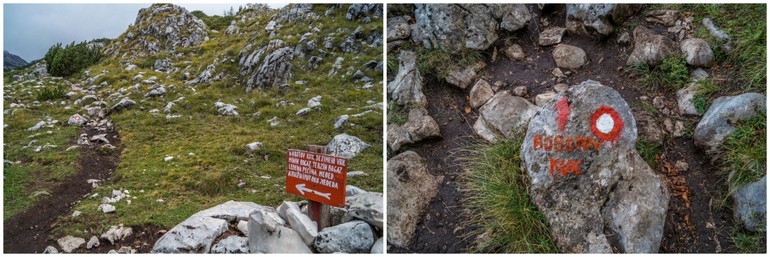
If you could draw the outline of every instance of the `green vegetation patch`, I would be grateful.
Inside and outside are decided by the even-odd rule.
[[[460,158],[466,163],[468,174],[463,185],[468,192],[469,197],[466,202],[472,213],[470,222],[479,227],[478,251],[483,252],[518,253],[553,253],[557,251],[544,217],[530,201],[526,171],[523,169],[519,153],[523,138],[519,137],[515,139],[502,141],[492,144],[478,144],[467,147],[463,152],[464,156]],[[467,235],[471,240],[477,235]]]
[[[47,72],[53,76],[61,76],[66,77],[77,73],[98,62],[102,58],[102,54],[99,48],[89,46],[88,42],[82,42],[78,44],[72,43],[64,47],[59,43],[50,48],[43,58],[48,65],[47,68]]]
[[[724,167],[735,172],[731,180],[734,188],[738,188],[743,185],[756,181],[766,174],[766,118],[763,114],[756,117],[740,123],[736,126],[736,130],[728,137],[724,146],[725,153],[724,160]]]
[[[640,155],[647,163],[653,170],[657,169],[658,161],[658,156],[662,150],[662,145],[639,138],[637,142],[636,147],[637,151]]]
[[[671,91],[675,91],[683,87],[687,81],[689,74],[684,57],[676,55],[672,55],[665,58],[660,65],[653,67],[645,63],[640,62],[630,66],[630,72],[634,73],[637,77],[637,83],[645,87],[655,89],[662,89]]]

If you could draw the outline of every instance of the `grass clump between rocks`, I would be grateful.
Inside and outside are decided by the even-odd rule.
[[[684,87],[689,75],[685,60],[680,56],[672,55],[665,58],[660,65],[653,67],[643,62],[640,62],[631,66],[631,71],[637,75],[637,83],[640,83],[642,86],[650,88],[661,88],[665,90],[675,91]]]
[[[640,155],[651,168],[657,169],[657,163],[658,159],[657,156],[661,151],[662,145],[639,138],[636,144],[637,151]]]
[[[527,176],[522,166],[519,152],[524,137],[519,137],[490,144],[478,144],[469,146],[463,150],[464,156],[459,159],[466,163],[468,173],[463,187],[470,193],[466,203],[472,213],[470,223],[479,226],[478,234],[481,234],[476,251],[480,252],[535,253],[553,253],[557,251],[544,216],[530,201]],[[466,235],[472,239],[476,234]]]
[[[730,171],[735,171],[731,181],[733,188],[738,188],[743,185],[759,180],[766,172],[766,118],[763,114],[756,117],[738,124],[735,131],[727,138],[725,145],[724,167]]]
[[[424,76],[431,75],[437,78],[442,79],[448,76],[453,70],[461,70],[482,60],[482,54],[473,49],[468,49],[464,48],[456,53],[451,53],[439,48],[418,48],[417,55],[417,67],[420,73]]]

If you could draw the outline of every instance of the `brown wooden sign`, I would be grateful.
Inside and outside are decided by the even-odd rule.
[[[333,206],[342,207],[345,205],[345,194],[347,166],[348,160],[342,157],[314,152],[290,149],[287,154],[286,187],[287,193],[298,195],[310,200]]]

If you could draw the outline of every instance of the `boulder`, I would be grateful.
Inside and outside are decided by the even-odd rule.
[[[229,225],[226,220],[203,216],[193,216],[184,221],[173,228],[163,235],[153,246],[152,253],[208,253],[215,239],[227,230]]]
[[[320,253],[369,253],[374,242],[374,233],[371,227],[365,221],[352,221],[335,226],[326,228],[320,231],[314,242],[315,249]]]
[[[335,136],[327,145],[327,147],[330,153],[331,154],[344,157],[349,159],[352,158],[362,151],[370,146],[370,145],[362,141],[357,137],[348,135],[343,133]]]
[[[373,245],[370,251],[370,253],[375,254],[384,254],[384,237],[380,237],[382,238],[377,239]]]
[[[166,88],[162,85],[156,85],[144,96],[148,98],[162,96],[166,94]]]
[[[136,104],[136,102],[127,97],[126,97],[122,99],[117,103],[111,107],[110,111],[114,112],[122,110],[131,108],[132,106]]]
[[[557,44],[561,43],[563,35],[566,31],[566,28],[556,27],[553,27],[546,29],[539,34],[538,44],[541,46],[548,46]]]
[[[399,56],[399,70],[394,80],[388,83],[387,89],[389,97],[399,105],[427,107],[427,101],[425,96],[422,92],[422,77],[416,67],[416,56],[414,52],[408,51],[402,51]]]
[[[632,4],[587,4],[580,3],[576,4],[566,4],[567,14],[567,26],[571,33],[576,34],[587,33],[587,27],[599,34],[605,36],[609,35],[613,32],[614,28],[613,24],[622,24],[627,18],[631,16],[642,7],[642,5]]]
[[[92,236],[89,241],[88,241],[86,245],[86,249],[90,249],[89,250],[94,247],[98,247],[100,245],[100,241],[99,240],[96,236]]]
[[[627,59],[626,65],[646,64],[650,66],[658,66],[667,56],[674,54],[677,50],[673,41],[665,36],[657,34],[653,31],[643,26],[637,26],[633,32],[635,45],[634,49]]]
[[[424,159],[416,153],[412,151],[406,151],[389,159],[387,167],[387,182],[388,202],[387,206],[388,224],[387,233],[388,243],[400,247],[404,247],[408,246],[413,236],[418,224],[427,208],[432,198],[436,195],[444,177],[432,175],[428,170]]]
[[[697,67],[709,67],[713,64],[714,60],[714,54],[711,48],[708,43],[704,40],[700,38],[689,38],[682,41],[681,44],[680,50],[684,53],[687,64]]]
[[[321,106],[321,102],[322,96],[318,95],[319,96],[314,97],[309,100],[308,99],[307,106],[310,108],[320,107]]]
[[[260,142],[253,142],[251,143],[250,143],[245,146],[246,150],[252,152],[260,150],[263,146],[264,145]]]
[[[408,120],[404,125],[390,124],[388,127],[387,143],[391,150],[398,151],[403,145],[416,143],[427,139],[441,137],[439,126],[433,118],[427,115],[427,110],[423,108],[415,108],[410,111]]]
[[[497,93],[483,106],[479,110],[480,115],[473,127],[476,133],[487,141],[493,142],[497,140],[497,135],[501,135],[507,138],[513,138],[517,132],[522,131],[526,129],[526,125],[539,109],[539,108],[523,98],[517,96],[513,96],[510,91],[505,90]]]
[[[472,108],[478,108],[485,104],[494,94],[494,93],[489,83],[483,79],[479,79],[473,87],[470,92],[470,104]]]
[[[57,242],[59,246],[62,250],[63,251],[67,253],[71,253],[74,250],[81,247],[82,245],[86,243],[85,239],[68,235],[64,237],[57,240]]]
[[[288,208],[285,212],[286,219],[290,227],[299,234],[302,238],[306,245],[310,246],[317,235],[318,235],[317,226],[308,216],[304,214],[297,208]]]
[[[298,233],[291,229],[283,226],[268,216],[264,210],[257,210],[249,215],[248,228],[248,237],[249,253],[256,253],[312,253]]]
[[[735,219],[742,221],[744,227],[751,231],[765,231],[766,217],[766,205],[767,201],[766,194],[766,175],[759,180],[740,187],[736,189],[731,188],[733,201],[733,211]]]
[[[79,114],[75,114],[71,116],[70,116],[68,120],[67,124],[73,126],[81,126],[86,123],[87,120],[82,116]]]
[[[526,55],[523,50],[521,46],[517,44],[513,44],[510,46],[506,47],[503,51],[503,52],[507,58],[508,58],[512,61],[521,61],[525,59]]]
[[[111,213],[115,212],[116,208],[115,206],[108,204],[102,204],[97,208],[104,213]]]
[[[333,121],[335,130],[336,129],[338,129],[341,127],[348,121],[349,117],[350,116],[346,114],[340,116]]]
[[[695,144],[711,152],[718,151],[718,148],[735,129],[731,124],[741,121],[750,119],[758,115],[764,115],[766,108],[766,97],[758,93],[747,93],[735,96],[723,96],[715,99],[696,127],[694,133]]]
[[[359,193],[352,196],[348,196],[345,201],[348,209],[348,214],[355,218],[366,222],[380,230],[382,230],[384,221],[384,209],[383,196],[381,193],[367,192]]]
[[[211,247],[211,252],[209,253],[214,253],[218,254],[223,253],[249,253],[248,241],[248,237],[234,236],[229,236]]]
[[[266,206],[262,206],[252,202],[238,202],[230,200],[226,202],[194,214],[190,217],[211,217],[225,220],[232,223],[242,220],[248,220],[249,214],[257,210],[263,210],[273,219],[278,223],[284,224],[274,208]]]
[[[483,62],[480,62],[469,66],[462,69],[451,70],[445,79],[447,83],[455,86],[461,89],[465,89],[472,83],[476,80],[479,71],[487,65]]]
[[[386,38],[388,42],[398,40],[405,39],[409,37],[411,33],[411,28],[408,22],[412,17],[407,16],[397,16],[390,19],[390,16],[387,20],[387,34]]]
[[[584,50],[578,47],[564,44],[559,44],[553,49],[552,54],[553,58],[558,68],[577,69],[588,63],[588,59]]]
[[[291,61],[293,60],[294,52],[291,47],[285,47],[275,50],[266,56],[265,56],[262,63],[258,69],[252,71],[250,68],[245,67],[251,74],[247,83],[247,91],[257,88],[273,87],[287,83],[293,76],[292,68],[293,66]]]
[[[291,202],[283,201],[276,209],[280,218],[284,219],[284,220],[288,219],[287,217],[287,213],[289,209],[293,209],[300,210],[299,206],[295,202]]]
[[[219,115],[226,116],[237,116],[239,115],[237,111],[238,107],[230,104],[226,104],[218,101],[214,104],[214,108],[216,108]]]
[[[549,102],[531,119],[521,150],[521,158],[530,180],[530,191],[531,201],[544,215],[559,252],[575,252],[610,253],[615,249],[621,252],[634,253],[647,253],[659,251],[668,206],[669,194],[663,179],[652,170],[636,151],[637,130],[635,120],[628,105],[614,89],[590,80],[575,86],[556,96],[557,100]]]

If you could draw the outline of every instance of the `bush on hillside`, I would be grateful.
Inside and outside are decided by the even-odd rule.
[[[85,41],[78,44],[72,43],[62,48],[62,43],[58,43],[50,48],[44,57],[44,59],[48,64],[47,69],[48,73],[54,76],[60,76],[65,77],[79,72],[96,63],[101,59],[102,55],[99,48],[89,46]]]

